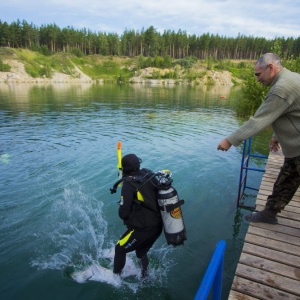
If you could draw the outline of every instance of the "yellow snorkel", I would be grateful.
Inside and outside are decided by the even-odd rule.
[[[117,167],[118,169],[118,173],[119,179],[122,179],[123,175],[122,166],[122,145],[121,141],[118,141],[117,144],[117,153],[118,163]]]

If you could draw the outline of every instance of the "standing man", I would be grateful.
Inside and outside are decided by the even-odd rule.
[[[300,185],[300,74],[292,72],[283,67],[280,59],[276,54],[270,53],[266,53],[256,61],[254,68],[254,74],[259,82],[265,86],[271,86],[264,101],[253,116],[239,128],[220,142],[217,148],[218,150],[227,151],[232,145],[237,146],[243,141],[251,137],[270,125],[272,126],[274,133],[269,143],[270,151],[278,151],[280,143],[285,159],[283,165],[274,186],[272,194],[268,196],[264,210],[252,213],[244,218],[251,222],[262,222],[272,224],[277,224],[277,213],[281,212],[290,201]]]
[[[147,254],[151,247],[161,234],[162,230],[162,220],[157,201],[157,197],[158,187],[155,183],[154,173],[147,169],[140,169],[141,160],[134,154],[129,154],[122,157],[123,181],[119,210],[119,216],[124,222],[127,229],[118,242],[115,247],[114,267],[112,271],[116,274],[121,274],[126,262],[126,253],[135,251],[136,255],[140,262],[141,268],[141,275],[144,279],[147,275],[148,263],[149,265]]]

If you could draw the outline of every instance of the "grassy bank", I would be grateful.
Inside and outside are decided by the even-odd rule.
[[[221,72],[228,71],[232,74],[234,84],[240,79],[243,80],[249,72],[252,62],[242,61],[230,61],[228,60],[216,61],[210,58],[203,61],[198,60],[192,57],[174,60],[169,57],[162,58],[158,56],[153,58],[140,56],[136,57],[103,56],[99,55],[80,56],[70,53],[56,53],[52,55],[46,55],[25,49],[1,48],[0,49],[0,71],[7,72],[10,70],[10,64],[3,62],[14,59],[24,64],[26,73],[33,78],[52,78],[54,72],[58,72],[64,74],[69,75],[73,78],[80,76],[78,69],[86,75],[94,80],[121,80],[125,83],[135,76],[140,76],[144,78],[186,80],[191,82],[206,76],[213,70]],[[214,82],[208,78],[205,84],[214,84]],[[151,68],[151,72],[144,72],[144,70]]]

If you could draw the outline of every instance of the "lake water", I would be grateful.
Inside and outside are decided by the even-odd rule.
[[[224,266],[223,299],[227,299],[242,247],[248,224],[244,219],[245,210],[236,210],[235,205],[237,196],[242,146],[226,152],[216,151],[218,142],[242,123],[235,115],[234,107],[239,91],[228,87],[147,86],[139,85],[51,85],[1,84],[0,89],[0,211],[0,263],[1,299],[27,300],[50,299],[193,299],[218,241],[225,240],[227,245]],[[128,263],[123,271],[130,275],[121,279],[121,285],[95,281],[80,284],[69,277],[74,269],[83,269],[88,266],[104,265],[111,268],[114,245],[125,229],[117,214],[119,193],[111,195],[109,189],[117,180],[117,154],[116,149],[118,140],[122,142],[122,155],[134,153],[143,159],[142,166],[154,170],[171,169],[173,182],[180,198],[185,200],[182,210],[187,233],[187,240],[183,246],[173,247],[167,245],[163,233],[150,252],[150,281],[142,284],[138,277],[139,269],[134,255],[129,255]],[[269,136],[268,132],[256,137],[253,150],[266,155]],[[250,179],[252,185],[259,186],[261,178],[259,174]]]

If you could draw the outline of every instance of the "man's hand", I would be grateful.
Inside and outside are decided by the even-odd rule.
[[[219,144],[217,148],[219,150],[225,151],[229,150],[232,145],[226,138],[222,140]]]
[[[280,148],[279,142],[278,141],[276,137],[274,136],[273,136],[270,141],[269,143],[269,147],[271,152],[277,152]]]

